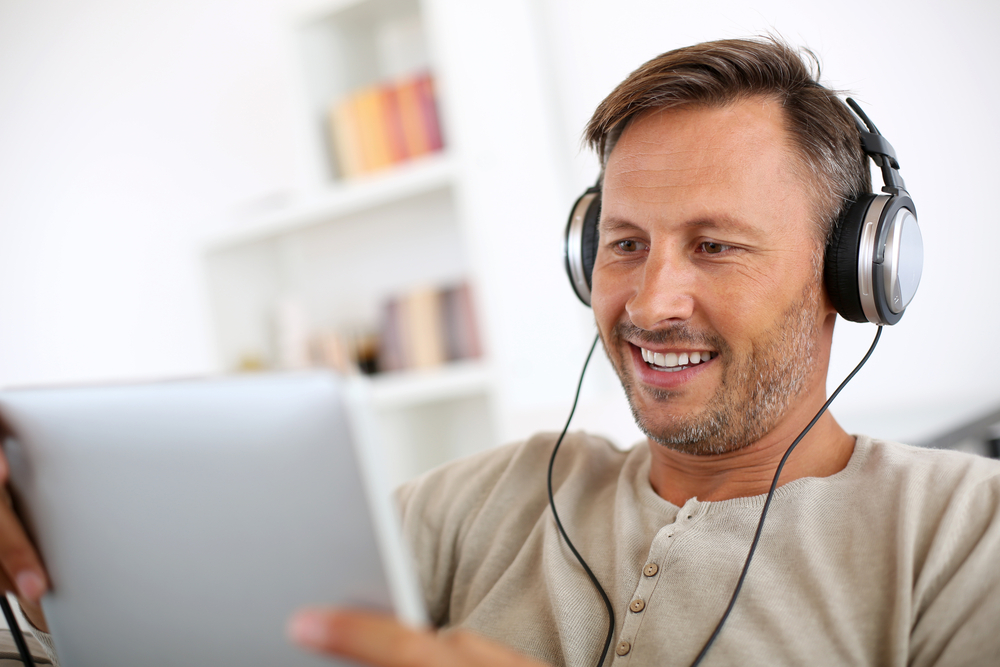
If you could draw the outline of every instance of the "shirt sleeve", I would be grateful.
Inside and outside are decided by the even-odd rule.
[[[404,485],[396,492],[404,538],[411,548],[430,619],[436,627],[443,627],[449,624],[449,605],[453,583],[467,533],[487,499],[515,458],[521,445],[515,444],[502,447],[451,463],[430,472]]]
[[[996,629],[1000,616],[1000,475],[995,474],[990,477],[960,486],[953,495],[944,514],[940,517],[925,562],[915,583],[911,639],[910,665],[917,667],[1000,664],[1000,633]]]

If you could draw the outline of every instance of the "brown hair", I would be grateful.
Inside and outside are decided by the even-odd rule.
[[[627,77],[596,109],[585,130],[585,140],[599,155],[603,166],[621,133],[630,121],[649,110],[695,105],[722,106],[751,97],[764,97],[777,100],[785,111],[785,123],[805,169],[804,180],[813,192],[819,230],[825,240],[831,232],[833,225],[854,198],[870,190],[870,171],[853,116],[835,92],[818,84],[820,69],[816,55],[806,49],[799,52],[780,40],[769,37],[712,41],[670,51],[647,62]]]

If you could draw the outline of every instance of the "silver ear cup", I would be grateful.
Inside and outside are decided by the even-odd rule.
[[[880,325],[889,325],[897,323],[915,294],[922,273],[923,255],[922,239],[909,196],[878,195],[871,203],[866,213],[861,231],[858,256],[858,287],[862,308],[868,321]]]
[[[579,299],[587,306],[591,306],[591,287],[585,261],[585,225],[591,205],[599,195],[597,188],[592,188],[579,198],[573,208],[566,228],[564,252],[565,266],[572,286]]]
[[[890,311],[900,315],[913,298],[921,277],[923,258],[923,248],[922,237],[915,217],[909,209],[901,208],[896,213],[887,232],[884,256],[882,266],[887,304]]]
[[[890,198],[888,195],[880,195],[875,197],[869,206],[862,227],[858,255],[858,286],[862,308],[869,323],[882,324],[878,313],[874,270],[876,257],[876,247],[878,243],[878,224],[886,204]]]

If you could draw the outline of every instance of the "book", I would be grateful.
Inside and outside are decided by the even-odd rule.
[[[387,168],[413,158],[444,149],[433,77],[425,72],[355,91],[332,106],[328,122],[334,158],[341,178],[348,179]]]
[[[364,90],[357,94],[356,100],[357,118],[364,166],[363,173],[368,173],[382,169],[392,164],[392,160],[384,127],[385,123],[384,105],[380,89],[376,86]]]
[[[448,361],[477,358],[482,355],[475,315],[473,310],[471,290],[467,282],[456,286],[445,289],[442,293],[443,306],[442,311]]]
[[[473,304],[472,291],[467,283],[462,283],[441,288],[423,287],[389,299],[383,304],[379,334],[378,370],[388,372],[412,369],[430,368],[447,362],[481,357],[482,351]]]
[[[416,83],[424,130],[430,151],[437,151],[443,149],[443,144],[434,92],[433,82],[430,76],[425,74],[416,78]]]
[[[352,178],[364,172],[364,164],[360,142],[360,131],[357,121],[356,97],[352,96],[343,100],[332,107],[329,122],[337,170],[341,178],[347,179]]]
[[[401,123],[404,133],[404,139],[409,155],[414,158],[428,153],[431,149],[428,136],[425,131],[425,124],[422,116],[423,112],[416,77],[400,81],[396,90],[400,109]]]
[[[403,343],[400,319],[400,299],[392,298],[384,302],[379,330],[379,340],[378,369],[382,372],[388,372],[404,370],[408,365],[405,353],[405,347]]]
[[[432,288],[421,288],[411,292],[404,298],[401,321],[403,342],[409,367],[417,369],[429,368],[442,364],[446,359],[445,341],[441,311],[441,303],[440,292]]]
[[[386,131],[392,162],[397,163],[404,161],[411,156],[406,143],[397,86],[387,85],[382,88],[382,94],[384,102]]]

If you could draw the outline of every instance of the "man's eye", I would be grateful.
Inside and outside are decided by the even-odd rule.
[[[717,254],[723,252],[731,247],[717,242],[708,241],[702,243],[701,247],[705,253],[710,254]]]
[[[616,246],[619,251],[626,253],[633,253],[641,251],[645,249],[646,245],[642,242],[631,239],[617,241]]]

